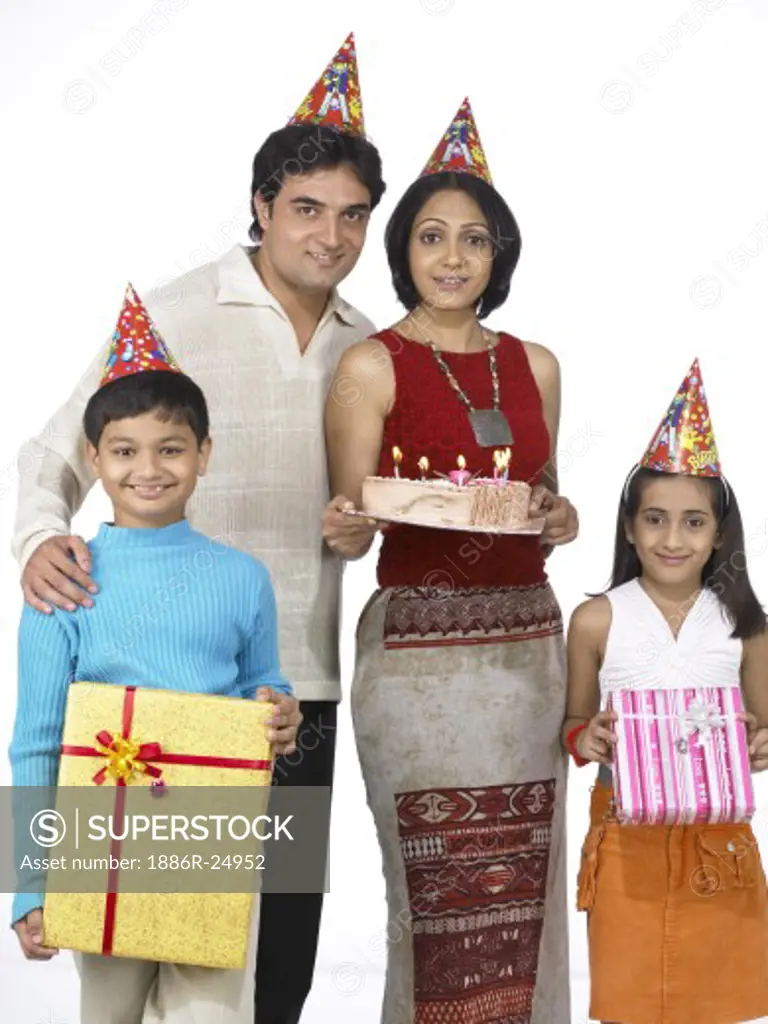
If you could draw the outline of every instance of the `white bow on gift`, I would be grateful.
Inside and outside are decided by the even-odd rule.
[[[700,743],[710,738],[713,729],[723,727],[727,721],[720,711],[719,706],[714,703],[707,703],[697,698],[692,701],[682,719],[683,727],[688,738],[698,733]]]

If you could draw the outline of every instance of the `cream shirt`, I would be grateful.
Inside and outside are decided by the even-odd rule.
[[[289,319],[254,270],[247,250],[237,245],[219,260],[196,269],[141,298],[182,369],[202,387],[209,405],[213,451],[207,475],[200,481],[187,511],[193,527],[262,559],[270,570],[277,592],[282,670],[302,700],[340,700],[338,645],[341,563],[323,544],[320,519],[330,493],[322,419],[325,397],[339,358],[349,346],[376,331],[372,323],[334,293],[303,356]],[[13,552],[22,569],[37,546],[50,536],[70,533],[70,523],[94,482],[85,458],[82,416],[89,397],[98,387],[110,343],[105,344],[69,399],[54,415],[39,436],[23,445],[19,458],[32,469],[21,474]]]

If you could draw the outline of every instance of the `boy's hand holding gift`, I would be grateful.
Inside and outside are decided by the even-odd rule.
[[[295,752],[297,731],[303,720],[298,700],[294,697],[281,692],[275,691],[268,687],[262,687],[257,691],[256,699],[262,701],[271,701],[275,706],[275,711],[269,723],[272,727],[268,732],[268,738],[276,755],[289,755]]]
[[[25,957],[30,960],[48,961],[60,952],[54,948],[50,948],[43,945],[43,911],[39,909],[34,909],[12,926],[16,932],[21,947]]]

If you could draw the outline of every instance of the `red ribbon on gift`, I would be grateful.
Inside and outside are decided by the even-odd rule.
[[[272,761],[200,755],[177,754],[163,752],[160,744],[155,742],[138,744],[130,736],[134,713],[136,686],[125,687],[121,736],[115,737],[104,729],[96,735],[97,746],[92,747],[63,744],[61,748],[62,755],[106,758],[108,762],[93,775],[94,784],[101,785],[109,778],[115,779],[116,788],[114,832],[122,832],[125,809],[125,788],[135,773],[145,774],[157,780],[162,777],[162,770],[154,766],[159,763],[210,767],[243,768],[253,770],[270,770]],[[117,899],[117,887],[118,869],[109,869],[102,941],[102,955],[112,955]],[[122,839],[112,838],[110,856],[116,860],[120,858]]]

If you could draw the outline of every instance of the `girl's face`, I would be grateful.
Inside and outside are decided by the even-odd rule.
[[[688,476],[658,474],[658,479],[644,485],[637,514],[625,527],[628,540],[634,544],[644,574],[659,583],[677,585],[690,583],[692,587],[700,584],[703,569],[714,549],[720,546],[717,518],[710,497],[710,488],[704,483]]]
[[[486,288],[490,279],[494,249],[487,221],[480,207],[466,192],[457,189],[434,192],[416,216],[411,232],[409,247],[410,272],[416,289],[422,301],[441,309],[463,309],[475,307]]]

